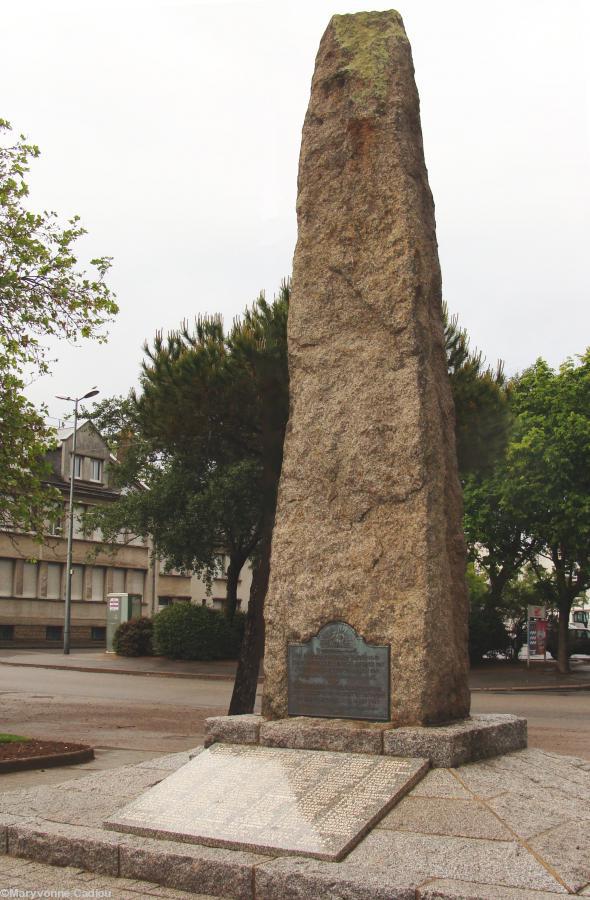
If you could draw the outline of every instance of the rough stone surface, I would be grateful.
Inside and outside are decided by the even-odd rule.
[[[374,829],[352,852],[347,858],[347,863],[354,864],[361,870],[385,869],[391,878],[395,875],[402,883],[420,883],[429,878],[437,877],[523,888],[529,888],[565,893],[565,890],[543,865],[515,841],[495,841],[461,837],[391,831],[386,829]]]
[[[430,757],[433,766],[447,767],[455,767],[465,763],[525,748],[527,744],[527,724],[525,719],[511,715],[481,714],[447,726],[421,727],[403,727],[384,732],[383,739],[383,753],[398,756],[411,755]]]
[[[476,760],[525,748],[527,740],[527,721],[514,715],[482,714],[449,725],[433,726],[409,726],[392,729],[387,725],[350,720],[303,717],[291,717],[279,720],[269,720],[261,716],[237,716],[215,717],[208,720],[206,746],[216,742],[296,749],[336,751],[350,753],[384,754],[400,757],[416,757],[429,758],[434,767],[454,767]],[[169,766],[175,766],[175,758],[171,757]],[[150,769],[160,769],[152,762]]]
[[[266,861],[263,856],[247,853],[191,845],[168,841],[134,838],[125,838],[120,848],[120,874],[125,877],[143,879],[179,889],[215,895],[247,899],[252,897],[252,866]]]
[[[406,797],[379,823],[377,827],[398,831],[419,832],[425,834],[433,834],[470,837],[497,840],[512,840],[514,836],[498,819],[493,812],[474,800]]]
[[[299,226],[288,327],[291,405],[273,540],[270,587],[265,605],[267,635],[263,713],[273,719],[287,716],[287,643],[306,641],[330,620],[348,621],[367,642],[391,647],[391,717],[395,725],[436,722],[465,717],[469,711],[465,558],[454,436],[454,410],[446,368],[441,311],[441,286],[433,205],[424,162],[418,99],[409,44],[400,15],[393,11],[334,16],[321,41],[302,138],[297,209]]]
[[[70,865],[107,875],[118,875],[118,847],[121,839],[117,836],[98,829],[77,827],[62,824],[58,825],[46,821],[42,823],[10,826],[8,830],[8,851],[10,855],[34,860],[58,866]]]
[[[509,753],[526,748],[527,744],[527,722],[524,718],[510,715],[486,714],[481,714],[472,717],[473,726],[471,740],[471,760],[478,760]]]
[[[352,721],[302,717],[291,718],[262,724],[260,728],[260,745],[272,747],[285,747],[297,749],[336,751],[351,753],[357,752],[361,753],[378,754],[383,753],[383,728],[378,726],[371,727],[366,724]]]
[[[0,862],[0,884],[3,890],[14,892],[5,896],[22,897],[55,897],[72,898],[76,897],[110,898],[114,900],[143,900],[143,898],[160,898],[160,900],[211,900],[212,895],[189,893],[163,887],[155,883],[101,875],[82,871],[74,867],[57,867],[3,856]]]
[[[358,868],[340,864],[310,860],[281,858],[258,867],[255,871],[255,892],[256,900],[316,900],[320,898],[328,900],[415,900],[415,891],[412,885],[405,885],[385,872],[359,872]]]
[[[554,892],[516,888],[504,887],[497,885],[487,885],[474,882],[467,882],[450,879],[438,879],[417,890],[416,895],[416,900],[466,900],[557,900]]]
[[[0,883],[13,885],[2,873],[35,871],[48,861],[60,866],[70,861],[77,866],[77,876],[97,888],[92,877],[106,881],[105,867],[112,872],[118,858],[124,875],[113,891],[118,900],[137,900],[137,896],[173,897],[182,884],[216,895],[235,896],[245,883],[262,888],[256,896],[340,900],[394,900],[416,887],[416,900],[437,897],[464,900],[548,900],[548,896],[574,891],[590,897],[588,866],[590,852],[589,823],[590,766],[587,761],[536,750],[525,750],[451,770],[434,769],[401,802],[397,812],[384,819],[342,862],[322,862],[306,858],[281,858],[273,861],[266,855],[162,841],[51,822],[57,796],[40,787],[27,792],[13,791],[3,793],[0,825],[12,833],[7,855],[0,856]],[[118,778],[128,796],[144,789],[146,769],[142,764],[79,779],[70,813],[77,821],[87,812],[90,821],[97,797],[108,797],[113,814],[122,803],[113,790]],[[14,879],[19,888],[67,888],[71,870],[53,869],[55,876],[38,882]],[[148,872],[160,887],[132,880]],[[171,756],[162,762],[162,773],[177,763]],[[26,796],[28,821],[22,822],[23,792]],[[61,788],[63,795],[73,787],[70,782]],[[544,800],[547,808],[545,819],[540,808]],[[36,820],[30,820],[30,810],[36,810]],[[512,834],[504,840],[503,828]],[[362,755],[352,757],[359,764]]]
[[[49,810],[51,821],[84,826],[99,826],[115,808],[129,802],[143,791],[162,780],[168,773],[165,769],[144,768],[142,763],[139,767],[128,767],[97,773],[71,782],[66,790],[58,783],[8,792],[0,795],[0,815],[17,811],[27,818],[38,818]]]
[[[590,833],[587,821],[572,821],[552,829],[536,837],[530,841],[530,846],[546,861],[557,869],[571,891],[576,892],[590,884]]]
[[[210,717],[205,720],[205,737],[204,744],[206,748],[216,742],[232,743],[253,745],[258,743],[260,727],[264,720],[262,716],[252,714]]]
[[[453,772],[443,769],[432,769],[425,777],[412,791],[412,796],[417,797],[427,797],[458,798],[471,799],[472,795],[469,792],[458,779]]]

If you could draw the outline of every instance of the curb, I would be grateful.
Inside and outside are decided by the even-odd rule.
[[[586,684],[570,684],[545,686],[547,685],[533,686],[493,687],[486,687],[472,688],[471,693],[485,692],[486,693],[503,693],[526,692],[547,692],[580,691],[590,691],[590,683]]]
[[[18,771],[37,769],[43,769],[53,767],[77,764],[90,761],[94,759],[94,750],[90,747],[85,747],[78,750],[70,751],[62,753],[43,756],[34,756],[11,760],[0,760],[0,774]]]
[[[209,680],[233,681],[235,676],[210,673],[163,672],[151,670],[145,671],[104,667],[95,667],[53,664],[15,662],[0,660],[0,665],[19,667],[55,670],[127,675],[138,676],[194,679]]]

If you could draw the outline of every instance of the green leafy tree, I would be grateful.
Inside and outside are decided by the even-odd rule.
[[[493,369],[485,364],[481,352],[471,350],[469,338],[465,329],[459,327],[457,315],[449,315],[447,304],[443,304],[443,319],[447,364],[455,406],[456,421],[455,426],[457,453],[459,469],[462,476],[490,471],[506,448],[510,424],[509,393],[501,362]]]
[[[478,570],[485,573],[489,582],[489,603],[496,608],[502,608],[505,589],[516,577],[526,563],[532,561],[540,548],[540,542],[528,533],[525,517],[517,513],[509,499],[509,481],[511,473],[504,459],[500,458],[493,470],[469,475],[463,481],[464,515],[464,529],[467,542],[469,559],[476,564]]]
[[[125,451],[114,475],[126,492],[119,503],[93,513],[87,524],[101,527],[107,540],[123,529],[152,536],[159,553],[175,567],[198,572],[210,580],[215,573],[218,554],[224,550],[231,560],[227,571],[228,611],[230,619],[235,609],[238,578],[246,559],[252,559],[253,577],[244,637],[230,712],[248,712],[253,708],[260,660],[264,644],[263,604],[268,580],[270,548],[288,407],[288,379],[286,337],[289,285],[285,282],[272,305],[261,296],[226,335],[219,317],[198,319],[193,330],[186,326],[164,338],[160,333],[146,352],[139,394],[131,396],[130,407],[119,397],[98,406],[93,417],[98,427],[105,427],[112,443]]]
[[[85,232],[76,216],[63,227],[54,212],[34,213],[27,208],[28,187],[26,177],[31,161],[39,156],[39,149],[22,137],[10,144],[10,124],[0,118],[0,421],[3,448],[0,452],[0,526],[17,527],[41,534],[44,522],[54,509],[55,493],[42,483],[47,473],[43,455],[54,442],[54,432],[43,423],[44,409],[36,411],[23,395],[26,380],[50,370],[46,339],[53,337],[74,340],[93,337],[104,341],[103,326],[117,311],[116,303],[104,280],[111,261],[105,257],[93,260],[94,276],[79,270],[74,245]]]
[[[539,548],[538,559],[533,559],[540,591],[559,612],[559,636],[558,665],[561,672],[569,671],[568,646],[568,622],[573,601],[590,588],[590,350],[576,360],[568,358],[556,372],[541,358],[514,381],[512,401],[515,415],[514,435],[507,454],[508,479],[505,493],[508,512],[523,523],[530,538]],[[539,564],[544,557],[547,565]]]
[[[488,583],[484,574],[476,571],[474,564],[469,563],[466,574],[470,598],[469,646],[470,660],[472,664],[480,662],[484,654],[507,654],[510,643],[510,639],[502,613],[492,601]]]

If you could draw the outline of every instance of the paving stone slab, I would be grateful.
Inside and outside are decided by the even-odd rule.
[[[470,790],[480,796],[492,798],[510,792],[517,794],[522,793],[542,800],[548,791],[556,791],[573,801],[590,801],[590,777],[584,769],[577,765],[581,760],[565,764],[547,755],[542,751],[523,750],[482,762],[464,766],[458,773],[460,778]]]
[[[252,866],[268,861],[268,857],[251,853],[199,846],[163,840],[125,836],[120,846],[120,874],[128,878],[145,879],[168,887],[218,896],[228,896],[247,899],[252,897]]]
[[[590,831],[590,805],[585,801],[578,798],[574,799],[562,792],[551,789],[541,789],[536,796],[530,791],[504,793],[487,801],[488,806],[521,838],[529,839],[559,825],[572,821],[585,820]]]
[[[568,885],[572,891],[578,891],[590,882],[590,829],[587,821],[575,821],[554,828],[536,837],[530,841],[530,846],[547,862],[553,867]]]
[[[428,772],[424,778],[412,789],[411,796],[423,796],[449,798],[457,798],[472,799],[472,794],[463,786],[458,778],[454,775],[455,770],[451,771],[440,768],[435,768]]]
[[[411,884],[404,884],[385,870],[366,871],[360,872],[357,867],[350,866],[345,863],[331,863],[314,860],[291,858],[281,858],[255,868],[255,892],[256,900],[348,900],[415,900],[415,887]]]
[[[291,717],[293,718],[265,722],[261,725],[259,743],[264,746],[296,749],[321,750],[350,753],[367,753],[380,755],[383,751],[383,725],[368,725],[364,722],[305,717]]]
[[[382,867],[405,883],[411,882],[420,883],[429,878],[445,878],[562,893],[567,892],[530,853],[518,843],[458,837],[399,832],[383,829],[374,829],[352,852],[347,858],[347,862],[356,864],[360,869],[371,870]]]
[[[438,879],[418,889],[416,896],[417,900],[466,900],[557,900],[554,892],[504,887],[497,885],[489,885],[473,882],[466,882],[449,879]]]
[[[61,784],[41,785],[37,787],[8,791],[0,795],[0,815],[18,815],[36,818],[44,818],[74,824],[100,823],[114,811],[166,777],[166,773],[160,769],[145,769],[140,766],[128,766],[96,773],[67,783],[67,789]]]
[[[498,819],[493,813],[475,800],[431,798],[409,796],[403,799],[376,827],[379,828],[421,833],[469,837],[508,841],[513,840],[513,835]]]
[[[137,764],[137,768],[144,770],[161,769],[171,771],[175,771],[190,760],[192,753],[199,752],[203,748],[195,748],[195,750],[189,751],[184,751],[153,758],[144,762]]]
[[[11,856],[21,857],[57,866],[74,866],[103,874],[117,876],[119,871],[119,861],[118,848],[121,840],[120,836],[97,829],[76,826],[58,825],[48,822],[35,824],[16,825],[8,827],[8,851]]]
[[[205,738],[204,744],[207,748],[216,742],[251,745],[258,744],[260,729],[265,720],[262,716],[253,714],[210,717],[205,720]]]
[[[365,754],[349,754],[216,743],[186,765],[105,822],[106,828],[161,838],[170,838],[212,846],[276,853],[298,854],[323,859],[341,859],[349,850],[428,770],[429,761],[418,759],[397,759]]]

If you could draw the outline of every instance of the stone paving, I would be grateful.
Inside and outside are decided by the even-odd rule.
[[[433,769],[358,845],[341,863],[213,848],[108,832],[102,826],[103,820],[186,762],[190,756],[184,752],[57,785],[5,792],[0,797],[0,847],[9,853],[0,857],[0,886],[33,889],[68,889],[94,877],[93,889],[108,885],[113,897],[162,896],[202,895],[270,900],[310,900],[325,896],[331,900],[395,900],[399,898],[480,898],[492,900],[545,900],[558,894],[576,893],[590,897],[590,762],[531,749],[452,769]]]
[[[165,900],[212,900],[212,895],[196,894],[163,887],[155,883],[130,879],[105,877],[71,867],[57,867],[2,855],[0,859],[0,896],[33,898],[35,893],[47,897],[49,892],[66,900],[70,896],[72,900],[85,897],[91,900],[135,900],[142,897],[149,898],[165,898]]]

